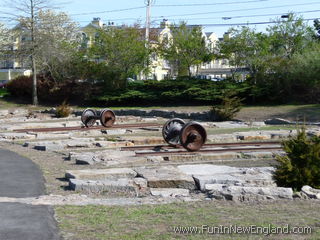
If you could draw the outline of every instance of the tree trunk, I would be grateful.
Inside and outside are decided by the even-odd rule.
[[[32,50],[31,56],[32,66],[33,81],[32,90],[32,101],[33,105],[38,105],[37,88],[37,77],[36,66],[35,55],[34,57],[35,52],[35,48],[34,23],[35,19],[34,10],[34,1],[32,0],[30,0],[31,19],[31,32]]]
[[[34,105],[38,105],[37,87],[37,78],[36,65],[35,61],[34,56],[31,56],[32,64],[33,83],[32,88],[32,104]]]

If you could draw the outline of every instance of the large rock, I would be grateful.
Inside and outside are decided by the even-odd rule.
[[[70,170],[66,171],[65,177],[68,178],[72,178],[86,180],[107,180],[123,178],[132,178],[136,177],[137,173],[131,169],[129,168],[113,168],[109,169],[95,169],[75,170]]]
[[[173,188],[152,188],[150,189],[151,195],[155,196],[166,197],[185,197],[189,196],[189,189]]]
[[[133,169],[138,173],[138,176],[140,176],[146,179],[148,183],[148,187],[153,188],[176,188],[195,189],[195,184],[193,179],[191,176],[184,173],[177,168],[172,166],[160,166],[162,167],[152,168],[143,168],[145,167]]]
[[[205,187],[209,192],[213,198],[217,198],[219,199],[222,197],[228,200],[242,201],[249,200],[275,199],[293,199],[293,192],[291,188],[273,187],[253,187],[235,186],[231,186],[220,184],[207,184]]]
[[[301,192],[305,194],[310,198],[316,199],[320,199],[320,189],[315,189],[309,186],[306,185],[302,187]]]

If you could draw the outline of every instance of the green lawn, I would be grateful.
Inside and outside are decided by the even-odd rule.
[[[320,225],[319,221],[320,201],[287,201],[283,200],[278,202],[240,203],[217,201],[210,201],[191,203],[179,203],[163,205],[129,206],[62,206],[56,207],[56,214],[60,229],[66,239],[80,239],[85,240],[104,239],[113,240],[124,239],[131,240],[135,239],[139,240],[144,239],[148,240],[157,239],[161,240],[170,239],[263,239],[267,238],[262,234],[255,234],[211,235],[207,233],[203,234],[179,234],[174,232],[174,227],[198,227],[202,229],[202,225],[217,226],[221,225],[226,226],[232,225],[245,226],[256,225],[262,227],[266,227],[270,225],[274,227],[284,227],[288,224],[293,227],[312,227],[312,234],[294,235],[272,235],[267,239],[320,239]]]

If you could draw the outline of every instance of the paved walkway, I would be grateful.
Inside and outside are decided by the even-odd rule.
[[[56,240],[60,239],[57,227],[53,215],[53,209],[48,206],[38,206],[16,203],[0,203],[0,240]],[[17,198],[36,197],[45,194],[44,180],[40,169],[30,160],[9,151],[0,149],[0,197],[12,197]]]

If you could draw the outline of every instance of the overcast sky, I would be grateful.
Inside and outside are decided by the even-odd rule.
[[[262,31],[269,24],[260,24],[271,21],[285,13],[291,12],[295,12],[309,20],[309,24],[312,24],[313,19],[320,17],[320,0],[223,0],[156,0],[152,2],[151,13],[152,26],[158,26],[162,19],[168,19],[170,22],[179,23],[179,21],[187,21],[188,24],[199,24],[204,25],[206,32],[215,32],[219,37],[231,27],[225,24],[254,24],[250,26]],[[75,21],[79,22],[82,27],[87,24],[95,17],[99,17],[106,23],[113,22],[117,25],[124,24],[131,24],[138,21],[144,24],[146,15],[145,0],[55,0],[54,2],[60,7],[60,11],[67,12]],[[62,4],[58,2],[67,1]],[[4,11],[5,7],[0,10]]]

